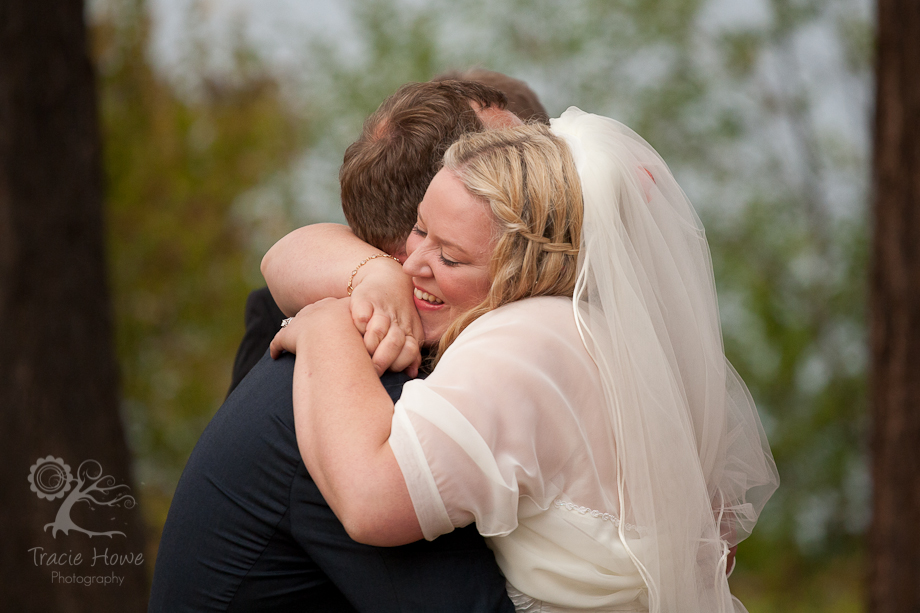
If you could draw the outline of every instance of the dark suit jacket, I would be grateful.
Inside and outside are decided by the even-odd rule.
[[[271,341],[280,328],[281,323],[285,316],[272,297],[267,286],[253,291],[249,295],[246,302],[244,319],[245,323],[245,331],[234,361],[231,384],[228,392],[228,396],[239,384],[245,376],[259,361],[268,349]]]
[[[301,460],[294,431],[292,399],[293,357],[289,354],[276,361],[265,355],[218,411],[195,446],[178,485],[162,535],[156,563],[149,611],[154,612],[205,611],[454,611],[459,612],[491,611],[514,612],[493,555],[472,525],[429,542],[423,541],[396,548],[377,548],[355,543],[347,534],[322,497]],[[407,376],[388,372],[381,379],[393,399],[398,398]]]

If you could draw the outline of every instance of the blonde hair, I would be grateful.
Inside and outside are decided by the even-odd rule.
[[[571,153],[563,140],[552,133],[548,125],[534,124],[464,135],[447,150],[444,159],[444,167],[454,173],[470,193],[486,201],[495,219],[497,235],[490,262],[490,289],[483,302],[462,314],[452,322],[440,340],[436,356],[440,356],[464,329],[478,317],[508,303],[534,296],[573,296],[583,214],[581,184]]]

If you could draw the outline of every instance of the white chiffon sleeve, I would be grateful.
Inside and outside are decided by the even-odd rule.
[[[469,326],[445,353],[433,373],[426,380],[407,383],[395,408],[390,443],[405,479],[426,540],[473,522],[484,536],[505,536],[518,526],[519,514],[545,510],[566,485],[561,470],[573,461],[573,451],[585,449],[583,422],[576,414],[584,408],[578,385],[596,369],[575,335],[571,298],[534,298],[505,306],[484,316]],[[525,510],[519,509],[521,498],[530,499]],[[586,387],[600,389],[595,380]]]

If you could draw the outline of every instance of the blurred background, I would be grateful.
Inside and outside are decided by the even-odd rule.
[[[664,157],[703,218],[712,249],[728,356],[752,390],[783,480],[753,536],[741,545],[732,588],[752,613],[864,610],[864,542],[871,504],[866,442],[866,279],[874,14],[870,0],[466,0],[339,0],[91,0],[86,9],[99,92],[106,188],[107,239],[122,393],[121,412],[135,464],[136,493],[147,524],[150,565],[176,484],[192,447],[227,392],[235,349],[243,334],[243,308],[247,292],[263,284],[257,264],[271,243],[299,225],[340,220],[337,172],[345,147],[358,135],[363,119],[401,83],[428,79],[446,69],[480,66],[523,79],[537,92],[553,117],[572,105],[621,120],[643,135]]]

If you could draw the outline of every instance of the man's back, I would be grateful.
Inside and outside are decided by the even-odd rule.
[[[472,526],[437,539],[396,548],[376,548],[358,544],[349,538],[308,475],[298,451],[294,429],[291,393],[294,357],[287,354],[276,362],[265,356],[220,408],[196,445],[177,488],[162,537],[156,565],[149,611],[253,611],[257,610],[340,611],[513,611],[493,556]],[[392,397],[397,398],[407,377],[389,372],[382,379]]]

